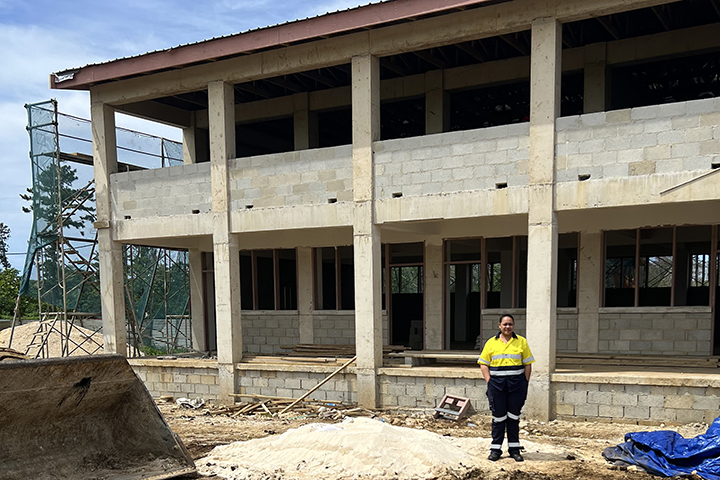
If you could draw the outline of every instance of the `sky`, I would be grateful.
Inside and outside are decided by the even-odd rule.
[[[121,0],[115,2],[79,0],[0,0],[0,221],[10,227],[11,235],[8,243],[9,259],[15,268],[22,269],[32,222],[31,215],[21,211],[27,203],[19,197],[32,183],[29,155],[29,138],[26,130],[27,115],[24,105],[55,98],[60,112],[89,119],[89,93],[49,89],[49,77],[51,73],[217,37],[366,4],[369,0]],[[180,130],[118,115],[115,122],[119,126],[179,140]]]

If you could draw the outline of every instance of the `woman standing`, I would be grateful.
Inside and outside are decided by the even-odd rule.
[[[499,323],[499,333],[487,341],[478,360],[482,372],[487,385],[487,394],[492,414],[492,441],[488,459],[495,462],[502,456],[502,445],[507,429],[508,453],[517,462],[523,462],[519,437],[519,423],[520,413],[527,396],[528,385],[534,360],[526,339],[514,333],[514,319],[509,313],[501,316]]]

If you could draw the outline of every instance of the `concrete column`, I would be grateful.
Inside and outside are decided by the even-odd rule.
[[[577,281],[578,295],[578,353],[597,353],[599,349],[599,312],[603,258],[602,247],[602,232],[581,232],[578,253],[578,277]]]
[[[294,141],[294,150],[301,150],[318,147],[318,132],[317,117],[316,113],[309,110],[309,93],[298,93],[293,96]]]
[[[585,57],[584,80],[584,113],[600,112],[605,110],[606,76],[606,43],[601,43],[597,44],[589,45],[584,48]]]
[[[548,420],[552,415],[550,391],[550,377],[555,365],[558,231],[555,207],[555,121],[559,114],[561,67],[561,41],[562,29],[560,23],[552,18],[541,18],[532,22],[530,133],[528,243],[528,270],[527,299],[527,337],[536,360],[534,366],[526,410],[527,415],[532,418]]]
[[[298,296],[299,326],[299,343],[304,344],[310,344],[314,343],[314,323],[313,312],[314,308],[313,289],[314,281],[312,255],[312,248],[306,247],[298,247],[296,250],[297,254],[298,276]]]
[[[199,249],[189,249],[188,255],[189,259],[190,300],[190,309],[192,324],[192,348],[198,351],[204,351],[208,350],[206,339],[206,323],[203,286],[202,253]]]
[[[358,404],[365,408],[376,408],[378,404],[377,370],[382,364],[381,262],[381,246],[379,229],[374,220],[374,191],[373,142],[379,139],[380,126],[379,109],[379,59],[370,55],[352,57],[352,96],[354,228],[353,232],[355,289],[355,323],[356,335]]]
[[[217,347],[219,372],[220,402],[227,404],[235,402],[232,393],[237,393],[237,371],[234,365],[242,359],[242,342],[240,286],[239,248],[236,236],[231,233],[229,209],[229,161],[235,157],[235,145],[234,90],[232,85],[216,80],[208,85],[211,174],[213,240],[214,262]]]
[[[117,160],[115,122],[115,113],[112,107],[91,99],[91,110],[96,206],[97,219],[95,225],[98,231],[98,252],[104,349],[104,353],[114,353],[127,356],[127,339],[122,252],[122,244],[114,240],[111,215],[110,175],[117,172]]]
[[[449,130],[450,108],[449,94],[444,89],[444,70],[434,70],[425,73],[425,86],[426,94],[425,98],[426,126],[425,133],[430,134],[441,133]]]
[[[425,248],[425,277],[424,292],[425,314],[424,337],[424,348],[432,350],[440,350],[444,349],[443,340],[443,304],[442,299],[444,294],[443,273],[443,262],[442,239],[438,237],[430,237],[426,239]]]
[[[197,163],[196,130],[194,124],[194,114],[192,117],[192,125],[189,127],[182,128],[183,150],[183,164],[192,164]]]

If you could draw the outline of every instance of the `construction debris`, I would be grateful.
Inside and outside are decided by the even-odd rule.
[[[29,359],[29,357],[20,352],[17,351],[10,348],[0,347],[0,361],[13,360],[24,360]]]
[[[343,345],[321,344],[298,344],[294,345],[281,345],[280,348],[290,350],[297,356],[326,357],[348,357],[356,355],[356,348],[354,344]],[[383,347],[383,354],[388,355],[394,352],[401,352],[409,349],[401,345],[387,345]]]
[[[470,400],[467,398],[449,395],[445,394],[435,410],[434,418],[444,418],[459,421],[469,414],[471,407]]]

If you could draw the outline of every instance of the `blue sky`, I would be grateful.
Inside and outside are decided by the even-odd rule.
[[[61,112],[89,119],[89,97],[87,93],[52,90],[48,87],[50,73],[193,42],[357,6],[368,1],[336,0],[305,1],[295,0],[155,0],[95,1],[0,0],[0,132],[0,220],[11,228],[10,253],[25,252],[31,224],[31,216],[20,211],[25,202],[18,197],[31,183],[26,113],[24,104],[56,98]],[[125,116],[118,116],[117,125],[180,140],[179,131],[156,125],[150,125]],[[11,255],[10,260],[15,268],[22,269],[24,255]]]

